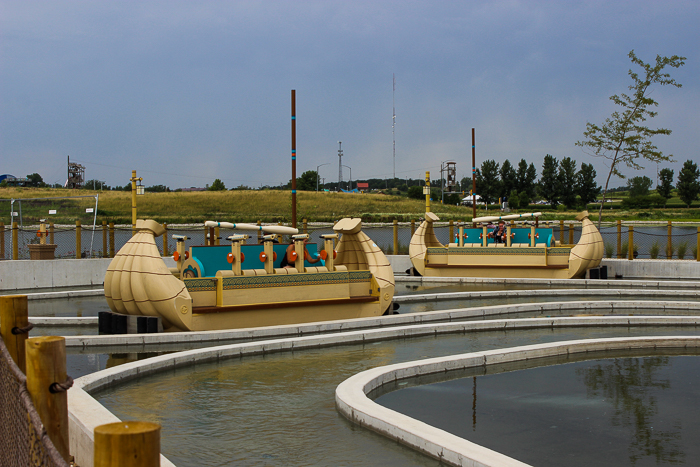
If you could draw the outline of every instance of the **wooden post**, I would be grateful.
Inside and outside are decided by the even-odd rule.
[[[57,336],[46,336],[27,339],[26,343],[27,377],[27,388],[34,405],[49,436],[54,445],[65,460],[69,460],[69,433],[67,399],[67,391],[51,392],[50,388],[56,383],[63,384],[67,381],[66,363],[65,338]]]
[[[112,258],[115,256],[115,229],[114,222],[110,222],[109,225],[109,257]]]
[[[121,466],[142,467],[160,467],[160,425],[155,423],[138,421],[126,421],[113,423],[97,426],[94,430],[94,467],[116,467]]]
[[[12,329],[20,329],[28,327],[28,304],[26,295],[9,295],[5,296],[0,296],[0,329],[2,338],[11,356],[21,371],[26,374],[25,345],[29,331],[14,334]]]
[[[398,220],[394,218],[393,223],[393,253],[394,255],[398,255]]]
[[[628,248],[628,260],[633,260],[634,258],[634,226],[630,225],[628,228],[629,235],[628,238],[629,245]]]
[[[564,221],[562,220],[560,220],[560,244],[564,245]]]
[[[50,222],[49,227],[49,243],[51,244],[55,244],[54,239],[54,223],[52,222]]]
[[[667,253],[666,255],[668,259],[672,259],[673,252],[672,239],[672,221],[668,221],[667,226]]]
[[[220,227],[218,226],[217,225],[214,229],[214,239],[213,244],[215,245],[219,245],[220,243],[219,239],[220,237]]]
[[[81,221],[77,219],[76,224],[76,259],[80,259],[81,257],[81,234],[82,230],[81,225]]]
[[[163,234],[163,256],[165,257],[169,256],[168,239],[168,230],[167,223],[164,223],[163,226],[165,231]]]
[[[308,234],[308,224],[307,219],[303,219],[303,234]]]
[[[258,238],[257,243],[259,244],[263,242],[263,232],[260,230],[258,230]],[[261,220],[258,220],[256,224],[260,227],[262,224],[261,225]]]
[[[568,229],[569,245],[573,245],[574,243],[574,228],[573,224],[569,224]]]
[[[453,220],[450,220],[449,223],[449,238],[448,243],[453,243],[454,239],[454,224]]]
[[[415,224],[415,220],[411,220],[411,236],[412,238],[414,234],[416,229]]]
[[[17,222],[13,222],[12,225],[12,259],[14,260],[18,260],[18,255],[19,257],[18,250],[19,250],[18,245],[18,226]]]
[[[621,249],[621,244],[622,246],[621,239],[622,235],[621,233],[622,229],[622,225],[621,220],[617,220],[617,257],[618,259],[622,259],[623,257]]]
[[[5,259],[5,227],[4,222],[0,222],[0,259]]]
[[[107,229],[107,222],[103,220],[102,223],[102,230],[103,248],[102,257],[107,259],[108,255],[108,250]]]

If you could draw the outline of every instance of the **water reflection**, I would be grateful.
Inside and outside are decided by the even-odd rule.
[[[595,398],[602,395],[614,408],[611,420],[612,425],[624,427],[632,430],[632,440],[628,448],[630,462],[632,466],[645,457],[654,457],[657,463],[681,463],[686,455],[681,449],[681,433],[682,423],[678,420],[674,420],[668,429],[653,428],[653,419],[659,412],[658,402],[656,394],[660,390],[671,389],[671,380],[667,377],[663,377],[659,374],[670,365],[670,358],[658,356],[641,359],[627,358],[601,362],[586,368],[577,369],[576,373],[587,387],[587,396]]]
[[[682,465],[700,456],[700,446],[692,441],[700,434],[700,425],[694,409],[700,396],[700,358],[676,351],[650,356],[637,352],[625,352],[620,358],[590,361],[591,356],[559,357],[537,361],[478,368],[410,379],[393,383],[367,395],[382,405],[484,446],[533,465],[565,465],[569,466],[600,465]],[[592,358],[606,358],[611,354],[598,353]]]

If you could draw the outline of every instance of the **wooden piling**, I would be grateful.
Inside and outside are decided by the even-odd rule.
[[[28,339],[26,343],[27,379],[27,389],[49,437],[58,451],[67,462],[69,458],[69,433],[67,399],[67,392],[63,390],[55,391],[54,383],[64,384],[67,380],[66,363],[65,338],[57,336],[42,336]]]
[[[5,227],[4,222],[0,222],[0,259],[4,259],[5,257]]]
[[[165,257],[169,256],[168,237],[168,230],[167,223],[164,223],[163,226],[164,230],[163,237],[163,256]]]
[[[160,425],[152,422],[132,421],[124,421],[97,426],[94,431],[94,467],[120,467],[124,466],[137,467],[155,467],[160,466]]]
[[[634,227],[635,226],[631,225],[628,228],[628,260],[633,260],[634,258]]]
[[[621,246],[622,246],[622,240],[621,242],[622,232],[622,222],[621,220],[617,220],[617,256],[618,260],[623,258]]]
[[[5,296],[0,296],[0,330],[2,338],[11,356],[21,371],[26,374],[25,345],[28,336],[28,332],[12,333],[16,329],[20,330],[28,326],[28,304],[26,295],[9,295]]]

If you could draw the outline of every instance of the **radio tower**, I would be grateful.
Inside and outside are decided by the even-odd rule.
[[[395,74],[392,74],[393,80],[392,102],[393,114],[392,127],[393,149],[393,175],[394,179],[396,178],[395,165],[395,121],[396,117],[395,112],[395,97],[394,99],[395,91]]]
[[[341,190],[342,174],[342,157],[343,153],[341,148],[342,142],[338,140],[339,147],[338,151],[339,163],[339,169],[338,188],[338,192],[342,191]]]

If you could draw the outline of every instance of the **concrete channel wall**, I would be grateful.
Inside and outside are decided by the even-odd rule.
[[[601,351],[619,351],[645,349],[655,350],[696,348],[700,346],[700,336],[677,336],[673,337],[646,337],[591,339],[540,344],[427,359],[374,368],[350,377],[336,388],[336,407],[339,412],[354,423],[379,433],[402,444],[409,446],[446,464],[455,466],[502,467],[526,467],[524,463],[382,406],[369,399],[366,395],[385,384],[395,385],[398,381],[433,374],[443,374],[448,371],[465,369],[559,356]]]
[[[0,292],[9,292],[17,290],[96,286],[103,285],[106,271],[111,259],[59,259],[48,261],[19,260],[15,261],[0,261]],[[700,262],[691,260],[637,260],[603,259],[602,265],[608,266],[608,278],[612,279],[617,276],[627,279],[655,279],[700,280]],[[404,274],[411,266],[409,257],[405,255],[387,255],[395,274]],[[175,261],[170,257],[163,257],[167,267],[175,267]]]

